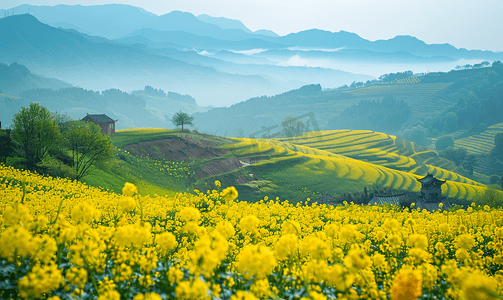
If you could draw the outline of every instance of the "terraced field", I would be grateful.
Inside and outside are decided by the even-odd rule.
[[[434,112],[443,112],[449,107],[457,103],[460,98],[464,98],[472,91],[476,88],[485,77],[490,68],[481,68],[483,69],[466,70],[450,72],[438,77],[437,79],[429,79],[434,81],[439,80],[444,82],[445,86],[441,89],[411,106],[411,122],[414,122],[418,120],[423,120],[429,116]],[[427,84],[424,79],[421,84]],[[442,84],[440,81],[434,84]]]
[[[451,180],[471,184],[480,184],[475,181],[459,175],[458,172],[459,168],[451,161],[438,157],[436,153],[432,151],[408,141],[393,136],[371,131],[359,130],[335,130],[331,131],[323,131],[293,138],[286,138],[280,140],[296,145],[301,145],[310,147],[368,162],[396,170],[408,172],[418,175],[424,176],[428,173],[432,173],[437,177],[447,180]],[[293,151],[302,151],[301,149],[296,150],[294,145]]]
[[[312,134],[290,139],[272,140],[236,139],[237,143],[224,146],[238,156],[261,157],[260,161],[249,166],[259,171],[272,170],[278,167],[282,169],[283,177],[296,178],[298,183],[304,181],[306,185],[315,185],[315,181],[334,186],[350,183],[358,183],[361,187],[374,185],[407,191],[420,191],[420,184],[416,179],[430,173],[437,177],[448,181],[443,187],[443,195],[468,200],[474,199],[478,193],[485,191],[485,185],[472,180],[445,169],[426,163],[430,162],[450,164],[439,158],[433,152],[416,149],[415,144],[385,134],[368,131],[359,131],[339,130],[337,131],[323,131],[318,134]],[[327,191],[336,191],[335,187]]]
[[[396,97],[402,95],[412,96],[418,98],[427,97],[432,95],[447,87],[451,84],[450,82],[432,83],[426,83],[419,82],[415,83],[410,83],[406,84],[402,83],[394,83],[374,85],[367,87],[356,89],[342,93],[348,93],[354,96],[380,96],[380,97],[392,94]]]
[[[503,133],[503,123],[498,123],[498,124],[488,127],[488,129],[480,134],[457,140],[455,140],[455,146],[465,148],[470,153],[480,155],[489,154],[494,147],[495,146],[494,141],[495,136],[499,133]]]

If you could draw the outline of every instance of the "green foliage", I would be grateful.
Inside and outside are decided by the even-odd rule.
[[[411,114],[411,110],[409,105],[403,101],[397,100],[392,96],[388,96],[379,101],[374,101],[364,100],[347,108],[339,116],[329,120],[329,128],[334,129],[360,129],[364,130],[371,129],[375,131],[391,131],[398,130],[409,118]]]
[[[490,184],[499,184],[499,183],[501,179],[501,177],[497,175],[491,175],[490,178]]]
[[[452,161],[457,164],[456,165],[460,166],[467,156],[467,150],[464,148],[459,148],[449,147],[439,152],[439,156],[447,159]]]
[[[502,207],[503,205],[503,193],[502,193],[496,189],[488,188],[485,192],[478,197],[476,204],[484,206],[484,205],[488,205],[490,207]]]
[[[427,139],[427,133],[426,129],[422,126],[420,125],[415,126],[415,127],[407,129],[403,131],[402,136],[405,140],[411,141],[417,144],[422,146],[426,146],[427,142],[426,137]]]
[[[413,72],[409,70],[409,71],[400,72],[394,73],[385,74],[380,76],[379,79],[383,81],[384,82],[391,82],[397,80],[409,78],[414,76]]]
[[[6,161],[7,157],[12,155],[13,149],[12,141],[11,136],[11,130],[0,130],[0,162],[6,163]]]
[[[48,155],[44,160],[37,165],[37,170],[40,174],[63,178],[76,179],[76,174],[74,169],[70,166],[61,161],[54,157]]]
[[[444,116],[443,121],[444,127],[447,132],[452,132],[456,130],[458,121],[458,118],[455,112],[451,112],[449,113],[448,113]]]
[[[294,116],[290,115],[288,115],[283,119],[281,123],[286,137],[292,137],[301,135],[304,131],[305,130],[305,126],[303,122]]]
[[[47,108],[36,103],[31,103],[28,108],[23,108],[13,117],[13,134],[12,138],[19,148],[20,155],[26,159],[26,169],[33,170],[37,164],[45,158],[51,148],[56,146],[60,137],[60,131],[58,126],[55,122],[53,117]]]
[[[494,159],[499,160],[500,163],[503,163],[503,133],[499,133],[495,135],[494,141],[495,147],[492,149],[491,154],[491,155]]]
[[[174,114],[172,121],[175,126],[182,126],[182,132],[183,130],[183,126],[186,125],[195,125],[192,123],[194,119],[195,118],[188,115],[188,114],[181,111],[179,112]]]
[[[65,140],[73,158],[73,165],[76,175],[76,179],[79,179],[89,174],[93,169],[97,163],[103,162],[113,157],[112,146],[110,139],[108,135],[101,134],[101,128],[93,123],[91,122],[76,122],[69,127],[64,133]]]
[[[449,147],[454,147],[454,139],[450,136],[443,136],[436,141],[435,146],[437,151],[440,151],[448,148]]]
[[[468,154],[470,155],[467,155],[462,163],[464,169],[468,171],[470,175],[473,175],[473,172],[474,168],[477,164],[477,159],[476,155],[472,154]]]

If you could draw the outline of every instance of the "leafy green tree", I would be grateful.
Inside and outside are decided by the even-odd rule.
[[[474,168],[477,164],[477,158],[475,154],[470,154],[466,156],[463,162],[463,168],[468,171],[470,175],[473,175],[474,169]]]
[[[487,205],[491,207],[495,207],[495,208],[503,206],[503,193],[495,189],[489,188],[487,188],[484,192],[484,193],[477,195],[476,203],[482,206]]]
[[[51,114],[47,108],[36,103],[31,103],[28,108],[23,107],[18,113],[14,115],[13,122],[13,132],[12,136],[13,140],[18,147],[21,155],[25,160],[26,169],[33,170],[37,163],[41,162],[46,156],[52,147],[57,147],[60,136],[60,131]]]
[[[456,129],[458,121],[458,118],[455,112],[450,112],[445,115],[443,119],[444,129],[448,132],[452,132]]]
[[[176,126],[182,126],[182,133],[183,131],[183,126],[186,125],[194,125],[192,122],[194,118],[188,115],[188,114],[181,111],[179,112],[174,114],[172,120],[173,124]]]
[[[292,137],[301,135],[304,131],[305,126],[303,122],[296,117],[292,115],[288,115],[283,119],[281,123],[286,136],[288,137]]]
[[[462,163],[465,159],[467,155],[467,150],[464,148],[459,148],[449,147],[439,152],[439,156],[447,159],[452,161],[458,165],[458,166],[462,164]]]
[[[402,136],[405,140],[411,141],[417,144],[422,146],[426,146],[427,142],[427,133],[426,129],[422,126],[418,125],[414,127],[403,131]]]
[[[92,171],[93,171],[97,164],[105,161],[113,157],[112,144],[108,135],[101,134],[101,128],[93,123],[91,122],[79,122],[72,122],[72,125],[68,127],[64,134],[67,146],[71,152],[71,156],[73,159],[73,167],[75,171],[77,180],[87,175]]]
[[[497,133],[494,139],[495,147],[493,148],[491,152],[491,156],[500,163],[503,163],[503,133]]]
[[[435,146],[437,151],[440,151],[445,149],[449,147],[454,147],[454,140],[452,137],[448,136],[443,136],[436,141]]]
[[[493,174],[495,175],[491,175],[490,178],[490,184],[497,184],[499,183],[501,178],[500,177],[500,176]]]
[[[0,162],[6,163],[6,158],[11,155],[12,149],[11,130],[7,129],[9,130],[0,130]]]

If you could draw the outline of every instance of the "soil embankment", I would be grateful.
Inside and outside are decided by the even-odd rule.
[[[229,150],[223,150],[215,147],[209,143],[192,141],[193,140],[179,139],[163,139],[161,140],[156,140],[127,145],[123,149],[140,156],[145,156],[157,159],[161,158],[170,161],[178,161],[194,159],[210,159],[220,157],[226,154]]]
[[[199,141],[195,141],[180,137],[176,138],[156,140],[132,144],[125,146],[124,149],[136,155],[158,159],[162,159],[170,161],[197,160],[203,160],[203,162],[195,173],[197,179],[201,179],[209,177],[232,172],[252,163],[256,162],[256,159],[244,158],[223,158],[229,150],[220,149],[218,144],[203,140]],[[236,174],[236,182],[242,184],[252,181],[255,179],[252,175],[246,174]]]

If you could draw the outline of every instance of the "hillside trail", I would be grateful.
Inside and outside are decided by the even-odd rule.
[[[249,158],[225,157],[230,150],[226,149],[220,149],[220,144],[205,140],[199,140],[197,141],[178,136],[178,138],[156,140],[126,145],[124,149],[134,154],[139,156],[178,162],[183,161],[200,160],[204,161],[196,172],[196,178],[200,179],[232,172],[249,165],[251,163]],[[240,183],[245,183],[256,179],[252,173],[244,176],[240,174],[236,180]]]

